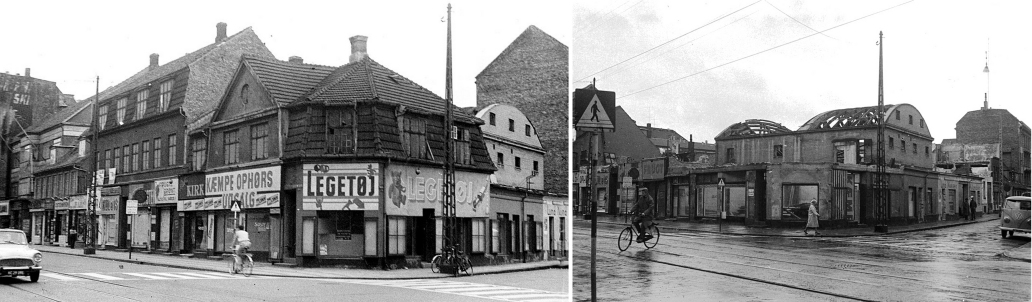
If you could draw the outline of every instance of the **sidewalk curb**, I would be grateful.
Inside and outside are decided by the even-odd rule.
[[[226,270],[180,265],[160,263],[139,260],[111,258],[70,252],[44,250],[44,252],[83,257],[127,263],[143,265],[159,266],[164,267],[225,273]],[[329,279],[352,280],[409,280],[472,277],[468,276],[437,275],[426,277],[363,277],[359,276],[351,277],[319,276],[290,275],[289,276],[255,273],[251,276],[279,277],[313,279]],[[472,276],[483,275],[488,275],[538,270],[557,268],[565,269],[569,269],[569,260],[564,264],[555,264],[544,266],[507,269],[476,274]],[[69,249],[74,251],[77,249]]]
[[[898,231],[874,234],[864,234],[842,235],[837,234],[829,235],[823,235],[817,237],[830,237],[834,238],[855,237],[865,237],[880,236],[938,229],[958,226],[991,221],[1000,219],[998,217],[986,220],[978,221],[970,221],[952,224],[917,228],[909,230]],[[730,232],[717,232],[709,230],[702,230],[678,227],[662,226],[661,222],[659,228],[663,229],[679,231],[688,231],[692,232],[716,234],[743,236],[760,236],[767,237],[806,238],[815,236],[797,235],[771,234],[748,233]],[[600,224],[617,225],[625,225],[625,223],[602,221],[596,221]]]
[[[1024,245],[1007,250],[997,254],[997,256],[1014,260],[1032,263],[1032,258],[1027,258],[1031,256],[1029,250],[1031,249],[1028,247],[1031,243],[1026,243]],[[1012,256],[1011,253],[1018,253],[1017,250],[1023,250],[1019,253],[1023,254],[1024,257],[1018,256]]]

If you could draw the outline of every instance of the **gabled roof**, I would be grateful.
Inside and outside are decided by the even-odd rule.
[[[564,56],[568,56],[569,51],[568,47],[535,26],[530,25],[504,50],[475,77],[478,78],[501,65],[500,63],[516,53],[534,55],[538,51],[548,49],[554,49],[557,54]]]
[[[275,102],[280,106],[286,105],[296,100],[311,90],[333,72],[336,68],[329,66],[281,61],[268,58],[262,58],[249,55],[244,55],[242,61],[251,69],[254,74],[270,93]]]
[[[374,101],[402,105],[412,110],[426,114],[443,115],[446,109],[444,99],[427,89],[383,66],[366,55],[363,59],[339,67],[306,94],[292,104],[304,104],[319,103],[327,105],[352,104],[357,102]],[[452,105],[455,120],[482,125],[482,121],[466,113],[456,106]]]
[[[272,57],[272,53],[265,46],[251,28],[247,27],[239,32],[228,37],[223,41],[210,44],[167,63],[156,67],[146,67],[132,76],[116,85],[101,92],[99,97],[103,103],[111,98],[133,90],[147,83],[158,80],[175,72],[196,64],[205,64],[200,68],[191,68],[190,81],[182,106],[187,116],[187,123],[191,123],[196,121],[214,108],[215,102],[211,100],[218,98],[225,87],[226,71],[232,73],[239,62],[236,58],[224,58],[226,53],[249,52],[259,56]],[[213,55],[218,57],[208,57]]]
[[[49,118],[35,125],[29,127],[25,132],[32,133],[38,133],[43,132],[50,128],[64,124],[72,124],[76,125],[89,126],[92,116],[92,100],[87,101],[82,101],[74,103],[67,107],[59,111]]]

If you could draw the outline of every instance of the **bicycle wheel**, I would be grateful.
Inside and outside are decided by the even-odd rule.
[[[653,236],[648,240],[643,242],[646,248],[650,249],[656,246],[660,237],[660,233],[658,227],[654,224],[648,228],[648,232]]]
[[[228,260],[230,260],[228,264],[229,264],[229,273],[232,274],[236,274],[237,270],[236,269],[236,257],[235,255]]]
[[[459,263],[461,271],[471,276],[473,275],[473,267],[471,261],[467,258],[461,258]]]
[[[433,273],[439,273],[442,259],[441,255],[436,255],[432,258],[431,263],[431,269]]]
[[[631,244],[634,240],[634,236],[633,231],[631,227],[626,227],[620,234],[618,238],[618,247],[620,251],[625,251]]]
[[[242,268],[241,270],[245,276],[249,276],[252,274],[254,265],[253,260],[250,255],[248,255],[242,264]]]

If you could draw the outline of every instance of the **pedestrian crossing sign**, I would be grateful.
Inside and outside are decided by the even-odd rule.
[[[239,200],[235,200],[233,201],[232,202],[231,211],[234,212],[240,212],[241,208],[240,207],[240,202]]]
[[[615,124],[614,120],[615,114],[615,92],[594,90],[595,89],[577,89],[574,93],[574,122],[575,127],[580,128],[586,128],[615,129]]]

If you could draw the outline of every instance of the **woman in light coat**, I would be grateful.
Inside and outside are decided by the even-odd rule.
[[[812,199],[808,211],[808,218],[806,226],[804,229],[804,234],[809,235],[808,231],[813,227],[816,236],[822,234],[817,231],[818,226],[818,218],[820,215],[818,212],[816,207],[817,203],[816,199]]]

